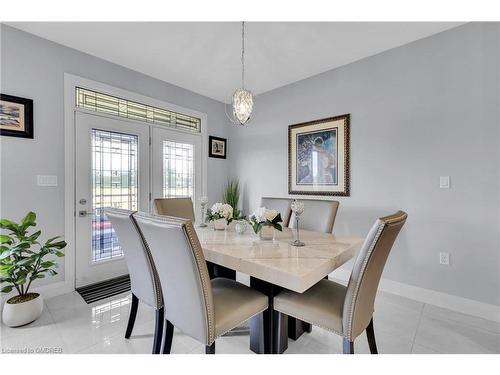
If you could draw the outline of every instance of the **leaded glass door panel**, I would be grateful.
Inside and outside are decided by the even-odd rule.
[[[103,210],[108,207],[149,211],[149,126],[125,120],[116,119],[77,112],[76,117],[76,205],[77,226],[76,261],[76,286],[79,287],[123,275],[128,272],[120,245],[111,225],[105,216]]]
[[[200,220],[200,215],[199,198],[202,193],[202,165],[201,161],[202,155],[201,135],[178,132],[159,127],[152,127],[152,198],[189,197],[193,200],[196,219]]]

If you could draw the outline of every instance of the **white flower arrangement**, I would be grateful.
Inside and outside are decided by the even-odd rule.
[[[268,209],[264,207],[260,207],[250,216],[248,221],[254,230],[255,233],[259,233],[263,226],[269,226],[274,228],[282,232],[282,227],[280,223],[282,223],[282,219],[280,213],[277,211],[272,209]]]
[[[228,224],[232,221],[233,217],[233,208],[228,204],[217,202],[211,208],[207,210],[207,219],[208,221],[212,221],[220,219],[225,219]]]

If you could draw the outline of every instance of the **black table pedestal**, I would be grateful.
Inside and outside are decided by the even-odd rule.
[[[288,348],[288,339],[287,316],[273,310],[273,304],[274,296],[280,292],[283,288],[259,279],[252,277],[250,279],[250,287],[266,295],[268,298],[269,308],[262,313],[251,319],[250,324],[250,349],[254,352],[260,354],[281,354]]]
[[[292,317],[288,317],[288,336],[290,339],[297,340],[304,332],[308,332],[309,333],[313,330],[311,324],[302,321]]]

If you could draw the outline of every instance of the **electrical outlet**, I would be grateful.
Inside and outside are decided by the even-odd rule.
[[[450,263],[450,257],[449,253],[445,252],[441,252],[439,253],[440,259],[440,264],[443,265],[449,265]]]

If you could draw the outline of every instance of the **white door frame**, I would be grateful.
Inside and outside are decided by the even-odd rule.
[[[201,122],[201,131],[199,135],[202,139],[202,195],[206,196],[207,192],[208,152],[207,115],[204,113],[122,89],[64,72],[64,144],[65,166],[65,198],[64,203],[65,227],[64,231],[66,244],[64,262],[64,282],[57,283],[57,294],[63,294],[75,290],[75,278],[76,258],[75,254],[76,220],[75,171],[75,113],[78,111],[106,117],[116,118],[116,117],[76,107],[75,88],[77,86],[126,99],[200,118]],[[147,126],[152,124],[136,121]],[[180,129],[172,129],[181,132],[187,132]]]

